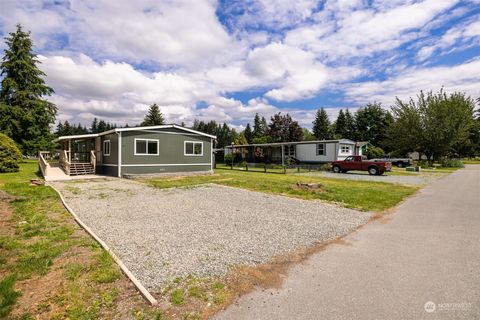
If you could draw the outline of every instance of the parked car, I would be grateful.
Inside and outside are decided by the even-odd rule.
[[[350,156],[341,161],[336,161],[332,162],[332,171],[335,173],[345,173],[351,170],[355,170],[368,171],[370,175],[381,175],[387,171],[391,171],[392,163],[387,161],[381,161],[369,160],[364,156]]]
[[[391,162],[392,164],[393,165],[399,167],[407,167],[412,165],[412,159],[408,158],[392,158],[388,156],[385,156],[381,158],[374,158],[370,160],[379,161]]]

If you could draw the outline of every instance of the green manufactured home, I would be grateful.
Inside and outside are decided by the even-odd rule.
[[[173,124],[143,127],[119,128],[96,134],[65,136],[59,137],[57,141],[61,148],[59,152],[60,166],[67,175],[94,174],[102,174],[121,177],[125,175],[164,173],[175,172],[205,172],[212,171],[213,167],[212,149],[215,136]]]

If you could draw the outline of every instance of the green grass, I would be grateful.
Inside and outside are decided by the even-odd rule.
[[[173,290],[170,296],[170,301],[175,305],[183,305],[185,301],[185,294],[184,289],[180,289]]]
[[[0,281],[0,319],[2,319],[8,315],[11,309],[15,303],[17,299],[22,293],[15,291],[13,287],[16,281],[15,275],[10,275]]]
[[[121,274],[118,269],[110,255],[106,251],[102,250],[96,257],[98,264],[92,276],[94,281],[98,283],[109,283],[114,281],[119,278]]]
[[[56,305],[57,315],[53,318],[84,319],[95,319],[101,317],[102,310],[114,308],[118,293],[108,288],[110,283],[120,277],[121,273],[109,255],[104,251],[86,234],[74,234],[75,226],[68,212],[64,209],[56,192],[48,186],[37,186],[30,183],[30,179],[39,179],[37,161],[27,161],[20,163],[20,172],[0,174],[0,189],[17,198],[10,202],[13,213],[9,221],[10,228],[14,228],[14,234],[0,236],[0,273],[5,275],[0,281],[0,319],[8,316],[21,293],[14,290],[15,284],[18,280],[32,281],[49,273],[56,260],[63,254],[69,255],[72,248],[74,253],[80,248],[90,249],[91,257],[88,264],[71,263],[64,266],[62,285],[48,298],[39,302],[37,307],[33,306],[29,313],[25,314],[18,319],[36,318],[32,313],[41,313],[49,309],[52,304]],[[66,290],[62,289],[64,284]]]
[[[346,207],[367,211],[382,211],[396,205],[406,197],[414,193],[419,188],[387,183],[364,181],[357,181],[311,176],[305,176],[293,174],[283,174],[217,169],[215,175],[195,176],[190,176],[182,178],[164,178],[144,180],[149,184],[158,188],[187,187],[209,183],[213,183],[252,190],[269,193],[278,194],[305,199],[319,199],[338,203]],[[297,189],[294,185],[299,181],[307,183],[317,182],[322,184],[322,192]]]

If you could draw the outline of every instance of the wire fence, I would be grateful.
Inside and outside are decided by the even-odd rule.
[[[274,173],[284,174],[289,173],[296,173],[318,171],[327,171],[331,168],[329,164],[291,164],[282,166],[277,164],[253,163],[248,163],[244,162],[242,163],[235,163],[231,164],[223,163],[219,163],[215,165],[215,169],[232,170],[243,171],[247,172],[249,171],[253,172]]]

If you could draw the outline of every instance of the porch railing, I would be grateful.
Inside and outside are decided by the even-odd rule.
[[[46,151],[40,151],[39,154],[39,167],[41,172],[44,177],[46,177],[48,173],[48,168],[50,168],[50,166],[48,162],[46,160],[46,156],[47,158],[49,154],[50,156],[50,152]]]
[[[68,175],[70,175],[70,164],[71,164],[68,160],[68,155],[67,150],[60,150],[59,157],[60,166],[64,172]]]
[[[96,155],[94,150],[91,150],[90,153],[90,162],[93,167],[95,173],[96,171]]]

